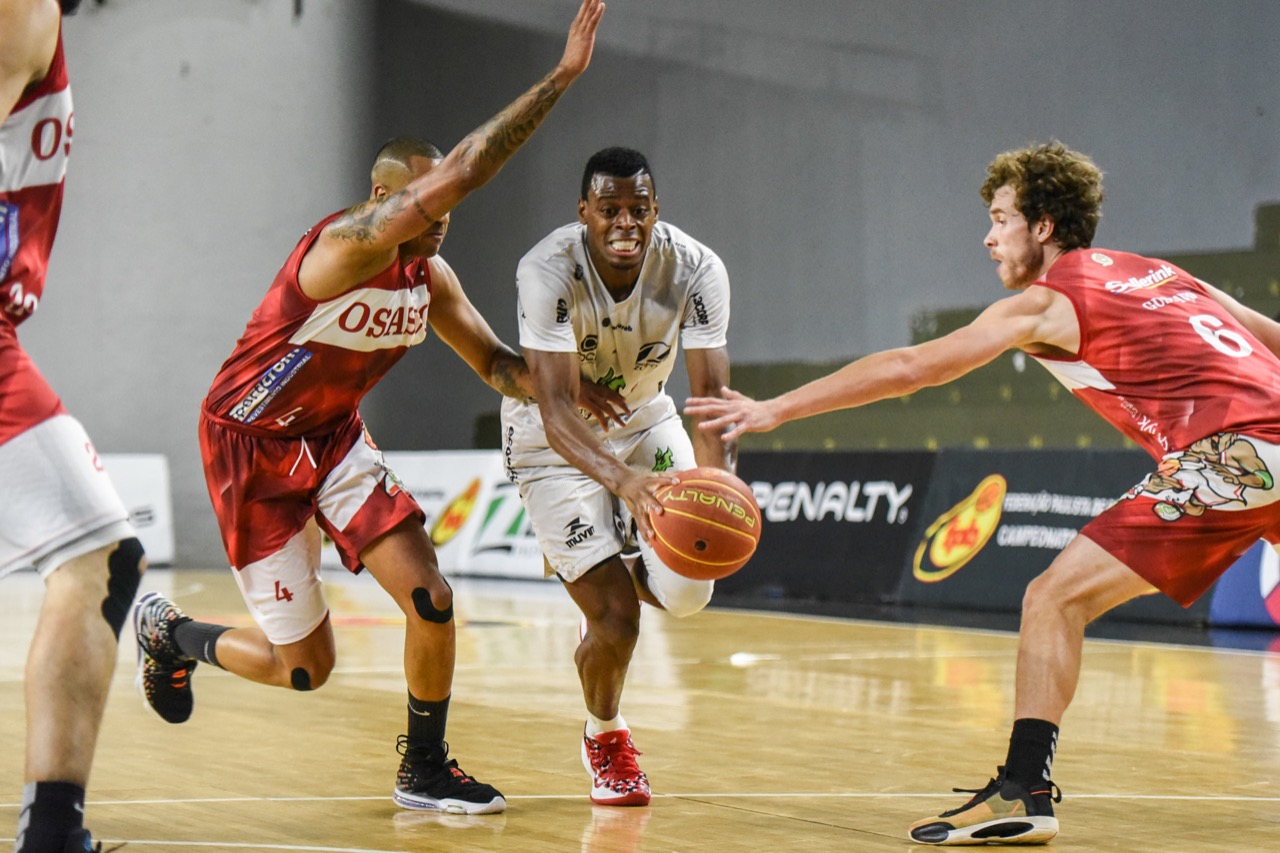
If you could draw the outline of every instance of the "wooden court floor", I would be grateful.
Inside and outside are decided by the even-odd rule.
[[[168,726],[146,708],[133,686],[134,642],[125,639],[90,790],[87,823],[101,839],[128,842],[125,851],[324,851],[328,853],[390,853],[401,851],[558,851],[618,853],[925,850],[904,835],[911,820],[961,803],[951,787],[980,787],[1003,757],[1009,722],[1015,639],[1007,633],[712,610],[681,622],[647,610],[623,708],[656,794],[650,809],[593,807],[579,756],[582,704],[572,660],[578,618],[557,583],[456,581],[459,649],[449,740],[464,769],[505,792],[510,806],[503,816],[459,817],[401,810],[389,798],[398,759],[393,746],[405,720],[399,615],[373,581],[332,572],[327,586],[338,636],[339,665],[326,687],[308,695],[254,685],[206,666],[195,674],[196,712],[184,726]],[[1059,851],[1280,851],[1280,655],[1198,647],[1090,640],[1078,699],[1066,719],[1054,777],[1067,796],[1057,809],[1063,831],[1050,847]],[[7,748],[0,755],[0,845],[13,836],[21,787],[22,669],[41,589],[35,576],[23,573],[0,584],[0,720]],[[153,570],[142,587],[163,590],[199,619],[247,625],[235,584],[225,571]]]

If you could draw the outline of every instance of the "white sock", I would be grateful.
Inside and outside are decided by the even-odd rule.
[[[626,722],[620,713],[612,719],[604,720],[596,717],[589,712],[587,713],[586,734],[593,737],[602,733],[627,728]]]

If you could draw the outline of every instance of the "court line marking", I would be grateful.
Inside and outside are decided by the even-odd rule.
[[[907,792],[694,792],[652,793],[655,799],[909,799],[954,797],[954,792],[915,793]],[[85,805],[95,807],[141,805],[248,803],[259,802],[287,803],[294,802],[360,802],[389,800],[389,795],[282,797],[231,797],[100,800],[87,801]],[[1228,802],[1259,803],[1280,802],[1280,796],[1179,795],[1173,794],[1161,795],[1122,793],[1072,793],[1064,799],[1111,799],[1145,801]],[[508,802],[528,800],[584,800],[584,793],[568,794],[539,794],[506,796]],[[0,809],[21,808],[21,803],[0,803]],[[404,813],[445,814],[431,810],[407,811]],[[321,850],[329,848],[297,848]]]
[[[121,843],[130,846],[153,846],[166,848],[175,847],[220,849],[260,849],[304,852],[309,853],[404,853],[397,849],[382,849],[288,845],[268,843],[256,843],[209,841],[179,841],[124,839],[96,839],[105,844]],[[12,842],[16,839],[6,838],[0,841]]]

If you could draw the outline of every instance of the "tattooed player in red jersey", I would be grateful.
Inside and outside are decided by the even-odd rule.
[[[184,722],[192,712],[191,672],[201,661],[261,683],[304,691],[321,687],[335,664],[334,636],[319,578],[320,530],[331,536],[346,566],[354,572],[367,568],[403,611],[406,621],[404,664],[409,696],[408,731],[397,744],[402,758],[392,797],[403,807],[477,814],[499,812],[507,805],[498,790],[464,773],[448,755],[445,732],[456,655],[452,589],[440,572],[419,506],[395,479],[367,434],[357,408],[361,399],[411,347],[425,339],[428,325],[488,383],[505,394],[529,395],[533,388],[522,360],[499,340],[466,297],[451,267],[438,255],[454,205],[492,178],[546,117],[565,90],[588,67],[604,5],[600,0],[582,0],[559,64],[541,81],[444,155],[425,141],[400,137],[384,146],[374,161],[370,199],[318,222],[293,249],[204,401],[199,434],[207,481],[236,580],[258,627],[237,629],[193,621],[165,598],[148,593],[134,610],[144,690],[154,709],[169,722]]]

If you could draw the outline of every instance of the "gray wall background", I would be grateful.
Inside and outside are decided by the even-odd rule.
[[[623,143],[646,151],[655,169],[662,215],[720,252],[735,284],[730,353],[738,363],[846,358],[907,342],[909,317],[920,310],[986,304],[1002,295],[980,240],[988,226],[977,191],[987,162],[1000,150],[1053,136],[1092,154],[1108,174],[1108,199],[1097,243],[1155,254],[1237,248],[1251,243],[1255,205],[1280,199],[1280,9],[1274,0],[967,0],[610,0],[593,66],[495,181],[458,207],[444,253],[501,337],[515,343],[513,270],[526,247],[573,216],[582,163],[599,146]],[[199,401],[287,252],[314,220],[366,196],[369,159],[381,140],[398,133],[424,134],[446,149],[543,75],[558,59],[577,0],[304,0],[299,17],[291,0],[109,0],[67,21],[66,40],[76,102],[76,132],[63,221],[45,300],[22,336],[45,373],[105,452],[164,452],[172,467],[180,563],[212,566],[224,562],[200,472],[195,427]],[[435,340],[409,355],[363,407],[375,436],[386,449],[470,447],[476,417],[497,408],[493,394]]]

